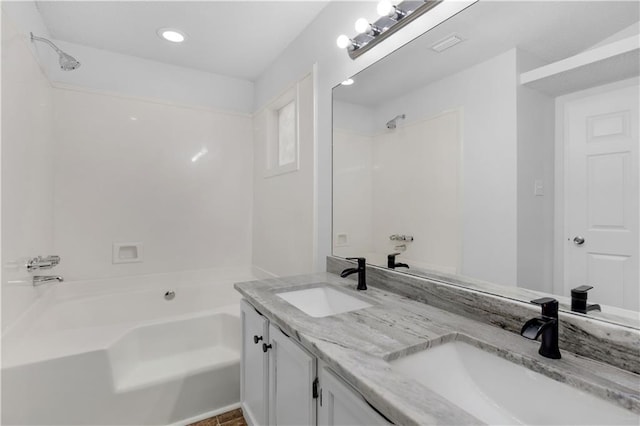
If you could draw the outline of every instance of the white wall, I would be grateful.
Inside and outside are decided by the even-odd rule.
[[[518,191],[517,210],[518,214],[517,281],[519,287],[550,293],[554,293],[553,285],[554,233],[554,148],[555,144],[554,123],[554,99],[542,93],[518,84],[517,95],[518,156],[517,164],[518,176]],[[543,65],[536,58],[522,51],[517,51],[518,73]],[[536,180],[543,184],[543,195],[535,195],[534,187]]]
[[[333,129],[339,129],[351,133],[371,136],[379,132],[382,128],[379,123],[375,123],[374,108],[369,108],[364,106],[337,100],[333,100],[333,112],[332,116],[333,122]]]
[[[374,141],[371,135],[345,130],[338,128],[334,128],[333,137],[333,242],[333,251],[335,255],[346,257],[354,257],[361,256],[374,251],[373,240],[374,233],[373,218],[373,169]],[[339,243],[338,235],[342,236],[347,242]]]
[[[332,207],[333,251],[335,255],[346,257],[366,256],[370,260],[373,249],[373,175],[374,125],[373,110],[363,106],[334,100],[333,107],[333,137],[332,141],[333,159],[332,192],[333,192]],[[348,239],[346,243],[338,245],[337,234],[341,234]]]
[[[267,175],[266,173],[270,132],[270,128],[273,124],[268,121],[272,111],[268,106],[254,116],[253,207],[253,265],[270,274],[282,276],[313,272],[314,250],[314,167],[315,132],[314,125],[314,84],[313,75],[309,74],[297,84],[298,132],[298,170],[276,175]]]
[[[247,116],[120,96],[89,92],[84,90],[55,89],[55,236],[55,251],[64,259],[58,269],[68,280],[174,271],[232,265],[249,265],[251,256],[251,167],[252,151],[251,118]],[[145,259],[142,263],[112,264],[112,246],[113,242],[143,242]],[[208,153],[193,163],[192,158],[204,148]]]
[[[37,297],[42,289],[34,289],[25,268],[16,266],[32,256],[52,254],[53,244],[53,164],[50,160],[53,151],[51,86],[38,65],[23,34],[19,32],[3,10],[2,18],[2,195],[2,330],[6,329]]]

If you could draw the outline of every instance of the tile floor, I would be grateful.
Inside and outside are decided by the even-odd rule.
[[[188,426],[248,426],[243,416],[242,411],[239,407],[238,409],[221,414],[217,416],[199,421]]]

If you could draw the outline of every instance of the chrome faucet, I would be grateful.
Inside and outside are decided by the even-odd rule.
[[[525,323],[521,330],[521,335],[529,339],[535,340],[542,334],[541,345],[539,350],[539,354],[545,357],[553,359],[560,359],[561,356],[558,345],[558,312],[559,304],[557,300],[549,297],[543,297],[530,302],[541,306],[542,310],[542,316],[531,319]]]
[[[53,282],[62,282],[64,281],[63,277],[59,276],[33,276],[33,286],[37,286],[48,283]]]
[[[42,269],[50,269],[58,265],[61,259],[60,256],[50,255],[45,257],[39,256],[32,258],[27,261],[26,266],[28,272],[33,272]],[[52,282],[64,282],[63,277],[59,276],[33,276],[33,280],[32,283],[34,287],[44,284]]]
[[[45,257],[41,256],[36,257],[28,260],[26,265],[27,271],[31,272],[36,270],[45,269],[50,269],[54,267],[60,263],[60,256],[50,255]]]
[[[366,259],[362,257],[357,257],[353,258],[345,258],[348,260],[355,260],[359,263],[357,268],[348,268],[342,271],[340,275],[343,279],[344,278],[354,273],[358,273],[358,283],[357,290],[367,290],[366,281]]]

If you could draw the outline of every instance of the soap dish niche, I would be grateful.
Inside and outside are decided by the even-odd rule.
[[[117,242],[119,243],[113,243],[112,260],[112,264],[129,263],[135,263],[143,261],[143,244],[139,242],[129,242],[123,243]]]

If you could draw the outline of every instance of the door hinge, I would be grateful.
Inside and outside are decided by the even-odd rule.
[[[318,397],[318,387],[319,381],[317,377],[316,377],[312,385],[312,395],[313,399],[317,399]]]

